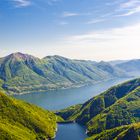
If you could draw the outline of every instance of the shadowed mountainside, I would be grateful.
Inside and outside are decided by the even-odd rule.
[[[92,140],[99,139],[105,140],[120,139],[115,137],[118,135],[121,137],[124,137],[123,134],[127,134],[131,131],[132,131],[136,132],[137,136],[138,139],[140,135],[140,126],[139,124],[133,125],[135,126],[131,125],[131,124],[140,122],[140,79],[135,79],[130,81],[118,85],[113,87],[112,87],[98,96],[94,97],[85,103],[80,105],[73,106],[55,113],[59,115],[67,121],[75,121],[80,124],[85,125],[87,128],[88,135],[93,137],[91,138]],[[124,133],[120,132],[124,131]],[[104,136],[105,134],[106,138]],[[137,128],[139,129],[134,129]],[[121,139],[124,140],[126,139]]]

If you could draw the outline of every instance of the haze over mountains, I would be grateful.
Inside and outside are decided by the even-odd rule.
[[[87,84],[93,84],[99,82],[116,78],[122,78],[132,76],[134,71],[136,76],[136,70],[138,72],[140,65],[140,60],[133,60],[126,62],[114,65],[113,65],[108,62],[101,61],[101,62],[90,61],[80,60],[74,60],[55,55],[56,56],[48,56],[42,59],[26,54],[18,53],[14,53],[2,58],[0,58],[0,84],[1,90],[3,90],[7,92],[8,93],[17,93],[15,94],[24,93],[38,91],[44,91],[53,89],[73,87],[74,86],[79,86]],[[130,65],[133,68],[129,69]],[[138,76],[140,74],[138,73],[137,73]],[[126,67],[127,64],[127,69]]]

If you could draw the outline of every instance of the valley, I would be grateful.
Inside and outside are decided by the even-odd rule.
[[[42,132],[38,134],[38,129],[36,132],[36,126],[22,126],[26,129],[21,133],[21,137],[29,129],[34,130],[35,127],[35,132],[30,132],[39,139],[47,137],[51,139],[56,136],[55,140],[65,140],[65,138],[82,140],[86,139],[93,140],[105,138],[102,140],[122,139],[130,135],[129,131],[134,131],[136,139],[139,135],[139,100],[139,89],[140,83],[139,79],[131,80],[139,76],[139,69],[140,61],[138,60],[123,61],[101,62],[68,59],[60,56],[48,56],[42,59],[40,59],[30,55],[19,53],[15,53],[0,59],[0,90],[8,95],[1,94],[1,98],[2,102],[1,107],[6,105],[5,109],[9,109],[4,100],[11,100],[9,107],[12,106],[16,107],[15,113],[14,115],[18,113],[18,107],[26,112],[34,112],[35,107],[32,105],[31,110],[26,110],[26,105],[28,108],[28,103],[34,104],[50,111],[50,114],[54,115],[55,120],[51,120],[54,124],[53,130],[51,130],[51,134],[48,134],[49,130],[44,131],[44,126],[39,126]],[[14,123],[15,116],[8,116],[7,111],[11,113],[12,109],[8,110],[0,110],[2,119],[4,114],[7,119],[1,122],[2,128],[1,127],[2,138],[11,137],[17,139],[17,135],[21,130],[18,127],[22,125],[23,116],[18,116],[20,121],[13,127],[13,132],[8,132],[12,127],[8,122],[10,121]],[[38,108],[38,111],[34,114],[40,113],[42,117],[45,110]],[[34,120],[36,125],[36,119],[32,113],[30,120]],[[40,117],[40,121],[44,124],[45,119]],[[68,121],[77,122],[65,124],[63,123]],[[24,100],[26,103],[16,100],[17,99]],[[17,108],[12,102],[14,101],[18,106]],[[27,134],[30,139],[36,139]],[[14,129],[16,128],[20,130],[16,132]],[[4,126],[8,124],[9,125],[6,129]],[[45,115],[48,120],[50,116]],[[38,122],[37,126],[42,124]],[[5,114],[1,112],[6,111]],[[123,134],[119,133],[122,131]],[[23,103],[25,107],[23,108]],[[26,113],[30,116],[30,114]]]
[[[55,90],[44,92],[35,92],[27,94],[19,95],[13,95],[15,98],[23,100],[30,103],[35,104],[45,109],[54,110],[58,110],[63,109],[70,106],[77,104],[80,104],[85,102],[95,96],[106,90],[112,86],[123,82],[129,80],[129,78],[119,78],[121,79],[116,79],[107,81],[105,82],[101,82],[97,84],[93,85],[83,86],[78,88],[64,89]]]
[[[0,140],[140,140],[140,0],[0,0]]]

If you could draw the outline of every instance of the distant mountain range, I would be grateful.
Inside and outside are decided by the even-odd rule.
[[[76,105],[60,111],[55,114],[62,116],[61,117],[67,121],[75,121],[78,123],[86,126],[88,135],[91,136],[88,140],[100,140],[98,139],[105,140],[139,140],[140,134],[140,79],[135,79],[118,85],[113,87],[112,87],[106,91],[84,103],[85,104]]]
[[[133,60],[132,60],[121,63],[116,64],[115,66],[119,68],[120,69],[124,70],[126,73],[127,74],[131,76],[140,76],[140,59],[135,59]]]
[[[139,75],[138,70],[140,66],[140,59],[139,61],[138,59],[136,63],[123,62],[125,63],[118,63],[114,65],[113,66],[113,62],[106,62],[102,61],[100,62],[80,60],[74,60],[55,55],[56,56],[48,56],[42,59],[26,54],[18,53],[14,53],[2,58],[0,58],[0,89],[5,91],[8,93],[19,94],[37,91],[45,91],[55,89],[66,88],[84,85],[87,84],[91,84],[117,78],[122,78],[132,76],[134,75],[132,74]],[[129,69],[129,65],[130,67],[132,66],[134,68]]]

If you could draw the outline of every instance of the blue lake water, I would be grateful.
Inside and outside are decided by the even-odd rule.
[[[23,95],[19,95],[13,96],[16,98],[21,99],[26,101],[37,105],[49,110],[59,110],[75,104],[83,103],[93,97],[97,95],[106,90],[112,86],[128,80],[129,79],[122,79],[122,78],[120,79],[112,80],[96,84],[96,85],[85,86],[78,88],[67,89],[50,91],[46,92],[42,92],[32,93]],[[85,133],[85,129],[79,125],[74,123],[72,124],[59,124],[58,127],[58,131],[56,136],[56,140],[83,140],[87,137]]]
[[[85,129],[81,126],[75,123],[71,123],[73,124],[59,124],[58,127],[58,132],[56,136],[56,139],[54,140],[83,140],[88,137],[87,136],[85,133]]]
[[[57,90],[45,92],[39,92],[27,94],[21,95],[15,95],[14,97],[18,98],[37,105],[49,110],[59,110],[67,107],[73,105],[81,103],[83,103],[93,97],[97,95],[106,90],[112,86],[125,81],[129,79],[118,79],[116,80],[112,80],[108,81],[93,85],[80,87],[81,88],[73,88],[69,89]]]

